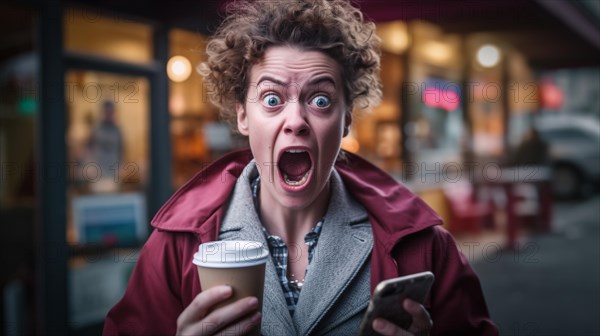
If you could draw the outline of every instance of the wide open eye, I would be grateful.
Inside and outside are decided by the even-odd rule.
[[[277,95],[273,94],[269,94],[263,97],[263,102],[266,106],[273,107],[278,105],[281,104],[281,100]]]
[[[319,96],[315,96],[311,101],[311,104],[319,108],[326,108],[330,106],[331,105],[331,101],[327,96],[321,95],[317,95]]]

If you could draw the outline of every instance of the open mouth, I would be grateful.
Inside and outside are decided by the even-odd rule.
[[[304,185],[308,180],[312,167],[312,162],[309,154],[306,150],[298,149],[288,149],[279,157],[278,167],[284,182],[286,185],[296,187]]]

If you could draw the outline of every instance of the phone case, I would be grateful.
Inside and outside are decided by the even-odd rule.
[[[361,324],[359,335],[369,336],[379,334],[372,329],[372,321],[376,318],[381,317],[394,323],[404,329],[408,329],[412,321],[412,317],[404,310],[402,302],[405,298],[409,298],[419,303],[423,303],[427,295],[434,280],[434,275],[430,272],[424,272],[382,281],[376,288]]]

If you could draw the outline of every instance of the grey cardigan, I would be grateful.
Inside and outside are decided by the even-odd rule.
[[[331,176],[331,196],[321,234],[293,318],[289,313],[271,257],[266,265],[265,288],[263,302],[262,335],[352,335],[357,333],[360,322],[370,299],[370,258],[373,242],[372,233],[366,210],[352,198],[346,190],[338,173],[333,169]],[[238,179],[219,232],[219,240],[251,240],[260,241],[266,244],[259,219],[254,208],[250,186],[250,181],[259,173],[253,160]]]

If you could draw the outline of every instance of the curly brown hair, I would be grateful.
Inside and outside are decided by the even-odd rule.
[[[361,11],[344,0],[259,0],[242,2],[234,1],[228,8],[228,14],[207,45],[207,61],[200,65],[200,71],[204,78],[212,102],[221,109],[221,116],[225,121],[235,124],[236,117],[235,102],[244,102],[247,94],[249,75],[251,66],[259,61],[269,47],[274,46],[285,45],[324,52],[335,60],[341,65],[345,99],[350,113],[354,107],[368,108],[378,104],[381,98],[381,85],[379,77],[380,59],[380,39],[376,36],[374,23],[364,20]]]

